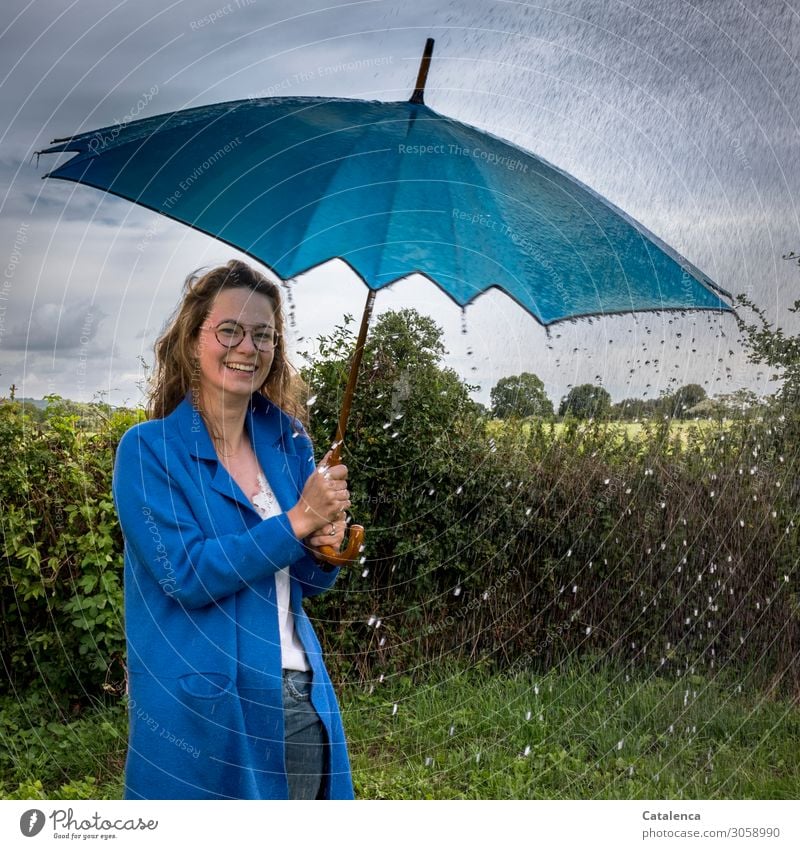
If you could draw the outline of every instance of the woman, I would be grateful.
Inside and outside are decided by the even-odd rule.
[[[178,799],[353,798],[353,791],[343,730],[336,698],[302,599],[330,589],[339,573],[314,556],[321,545],[341,545],[349,500],[345,465],[315,469],[311,443],[297,417],[303,411],[296,399],[294,373],[286,358],[279,288],[242,262],[233,261],[198,278],[190,276],[179,310],[158,342],[148,421],[127,430],[118,447],[112,488],[125,543],[125,607],[128,660],[130,735],[125,777],[125,799]]]

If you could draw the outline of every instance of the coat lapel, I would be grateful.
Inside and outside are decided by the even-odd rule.
[[[293,433],[289,418],[260,393],[254,393],[245,418],[245,427],[260,465],[282,509],[286,511],[295,506],[306,478],[301,475],[300,459],[291,444]],[[184,443],[188,446],[190,454],[200,459],[212,461],[217,465],[210,486],[216,491],[258,515],[253,506],[218,458],[204,421],[199,413],[193,406],[190,391],[173,413]]]

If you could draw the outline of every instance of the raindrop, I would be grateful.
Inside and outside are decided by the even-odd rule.
[[[425,766],[427,767],[432,765],[433,763],[433,758],[431,757],[426,757],[425,762]]]
[[[461,593],[461,588],[460,586],[456,586],[453,593],[457,598]]]
[[[316,394],[311,396],[307,399],[306,404],[309,408],[313,406],[314,405],[316,401],[318,396]]]
[[[393,704],[392,712],[392,716],[396,715],[398,711],[398,704],[396,703]]]

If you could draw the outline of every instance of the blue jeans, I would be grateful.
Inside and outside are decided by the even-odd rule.
[[[326,737],[324,727],[310,700],[312,672],[284,669],[283,674],[283,694],[286,766],[290,799],[317,799],[322,789],[325,761]]]

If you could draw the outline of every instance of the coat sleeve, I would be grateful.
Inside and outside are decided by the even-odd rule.
[[[305,556],[291,565],[291,574],[301,585],[303,597],[311,597],[319,594],[329,589],[334,583],[340,571],[339,567],[331,568],[328,564],[324,564],[319,561],[304,547]],[[315,468],[313,446],[310,439],[299,421],[295,421],[294,426],[298,433],[296,449],[301,459],[301,469],[306,470],[300,490],[311,473]]]
[[[125,433],[117,449],[112,486],[114,499],[125,543],[134,559],[146,569],[166,594],[188,609],[196,609],[213,603],[307,556],[305,548],[295,535],[286,512],[265,520],[244,532],[216,537],[207,536],[192,512],[189,492],[170,472],[149,441],[140,434],[138,425]],[[180,469],[179,458],[175,457],[175,468]]]

